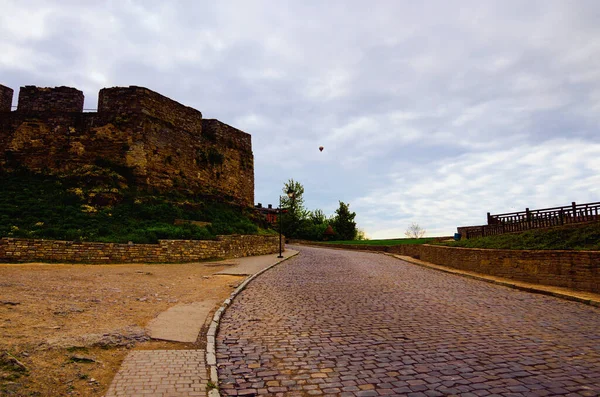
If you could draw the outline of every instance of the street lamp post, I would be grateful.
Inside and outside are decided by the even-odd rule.
[[[282,251],[282,215],[283,211],[282,206],[282,196],[279,196],[279,209],[278,213],[279,217],[279,253],[278,258],[283,258]],[[291,200],[295,197],[295,192],[290,188],[289,188],[286,193]]]

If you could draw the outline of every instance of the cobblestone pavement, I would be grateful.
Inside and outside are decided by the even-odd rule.
[[[167,397],[179,397],[206,396],[206,390],[208,378],[205,366],[205,350],[137,350],[128,354],[107,393],[105,397],[117,397],[121,396],[130,397],[146,396]]]
[[[519,291],[428,269],[379,254],[302,247],[300,255],[281,264],[257,278],[234,301],[223,316],[217,340],[217,356],[222,395],[327,396],[548,396],[563,395],[600,396],[600,309],[582,304]]]

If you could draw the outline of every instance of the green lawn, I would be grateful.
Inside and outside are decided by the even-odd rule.
[[[580,225],[571,225],[549,229],[543,229],[531,230],[523,233],[507,234],[452,242],[436,243],[438,244],[456,247],[474,248],[505,249],[554,250],[600,250],[600,222]]]
[[[354,245],[366,245],[389,246],[397,245],[414,244],[426,244],[431,243],[437,239],[433,238],[427,238],[413,239],[406,238],[402,239],[394,239],[372,240],[356,240],[338,241],[334,241],[320,242],[323,243],[341,244]]]

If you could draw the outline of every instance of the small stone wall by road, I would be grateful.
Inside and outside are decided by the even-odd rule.
[[[596,293],[600,293],[600,251],[542,250],[512,250],[478,249],[429,245],[412,245],[378,246],[335,244],[318,244],[327,247],[384,252],[413,257],[438,265],[531,283],[568,288]]]
[[[596,293],[600,293],[600,251],[543,250],[507,250],[477,249],[424,245],[419,255],[420,259],[429,262],[463,270],[470,271],[532,283],[582,290]]]
[[[277,253],[279,248],[279,236],[233,235],[218,236],[217,240],[160,240],[158,244],[126,244],[30,239],[0,238],[0,262],[14,263],[19,262],[49,261],[53,262],[114,263],[171,263],[190,262],[218,258],[232,258]]]

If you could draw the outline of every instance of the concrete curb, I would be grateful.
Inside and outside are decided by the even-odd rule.
[[[553,291],[549,289],[550,287],[534,284],[521,282],[517,283],[489,276],[482,275],[471,272],[466,272],[444,266],[432,264],[424,261],[414,259],[406,256],[388,253],[383,254],[420,266],[468,278],[486,282],[532,293],[540,294],[577,302],[597,307],[600,307],[600,300],[578,296],[575,294],[570,294],[565,292]]]
[[[220,320],[227,307],[231,304],[233,300],[240,292],[244,290],[249,283],[258,276],[283,262],[298,255],[299,251],[290,256],[282,259],[247,278],[233,291],[228,299],[226,299],[215,313],[208,329],[206,338],[207,342],[206,349],[206,365],[208,366],[210,373],[209,380],[213,385],[218,386],[219,384],[216,356],[216,337],[218,330]],[[208,391],[208,397],[220,397],[220,393],[218,388],[213,388]]]

